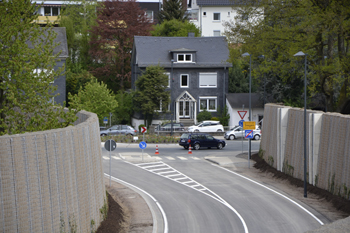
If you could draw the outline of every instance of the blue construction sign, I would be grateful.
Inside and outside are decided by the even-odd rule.
[[[253,139],[253,130],[245,130],[245,138],[248,139]]]
[[[240,120],[239,122],[239,126],[242,127],[243,127],[243,124],[244,120]]]
[[[147,143],[143,141],[142,140],[139,144],[140,149],[145,149],[147,147]]]
[[[108,124],[108,118],[106,117],[104,117],[103,122],[104,124]]]

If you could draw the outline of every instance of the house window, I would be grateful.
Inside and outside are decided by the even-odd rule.
[[[220,13],[213,13],[213,20],[216,21],[220,21]]]
[[[59,8],[57,7],[51,7],[45,6],[44,9],[44,15],[47,16],[58,16],[59,14]]]
[[[49,71],[46,69],[35,69],[33,72],[34,75],[40,78],[39,79],[40,80],[41,80],[40,77],[42,72],[46,75],[48,76],[48,75],[52,74],[52,70],[50,71]],[[53,80],[51,81],[50,82],[50,83],[54,83],[54,80]]]
[[[162,100],[160,100],[160,106],[158,110],[155,111],[159,112],[163,112]],[[168,105],[168,109],[166,110],[170,111],[170,102]]]
[[[153,11],[149,10],[147,10],[145,11],[146,17],[150,22],[153,22]]]
[[[180,75],[180,84],[181,88],[188,88],[189,86],[189,76],[187,74],[184,74]]]
[[[187,0],[188,6],[188,8],[191,8],[192,6],[192,0]]]
[[[220,30],[214,30],[213,33],[214,36],[221,36],[221,34]]]
[[[170,73],[166,73],[164,74],[168,76],[168,84],[167,88],[170,88],[170,83],[171,77]]]
[[[217,86],[217,73],[200,73],[199,76],[199,87],[202,88],[216,88]]]
[[[177,57],[177,62],[192,62],[192,54],[178,54]]]
[[[200,101],[200,111],[206,110],[210,112],[214,112],[217,111],[217,97],[215,96],[211,96],[207,97],[199,97]]]

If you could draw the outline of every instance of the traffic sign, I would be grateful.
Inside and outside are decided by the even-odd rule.
[[[104,117],[103,122],[104,124],[108,124],[108,118],[106,117]]]
[[[243,122],[243,129],[246,130],[254,130],[256,129],[256,125],[255,121],[247,121]]]
[[[139,144],[140,149],[145,149],[147,147],[147,143],[143,141],[142,140]]]
[[[244,118],[247,112],[248,111],[237,111],[241,118],[242,120]]]
[[[253,137],[253,130],[245,130],[245,138],[250,139],[254,138]]]
[[[110,139],[106,141],[104,146],[107,151],[113,151],[115,150],[117,146],[115,141],[111,139]]]
[[[239,126],[242,127],[243,127],[243,124],[244,120],[240,120],[239,122]]]
[[[141,127],[141,133],[143,133],[147,132],[147,128],[145,127]]]

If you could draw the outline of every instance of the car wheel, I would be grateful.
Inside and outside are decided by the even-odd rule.
[[[234,135],[230,135],[229,138],[229,140],[234,140],[235,138],[235,136]]]
[[[199,132],[199,130],[197,129],[195,130],[193,131],[195,132]]]
[[[197,142],[194,146],[194,150],[199,150],[200,146]]]
[[[260,135],[256,134],[254,137],[254,140],[259,140],[260,139]]]
[[[218,129],[217,132],[222,132],[222,130],[220,129]]]
[[[186,150],[190,147],[188,146],[184,146],[184,150],[185,148]]]
[[[107,136],[107,134],[101,134],[101,136]]]
[[[217,147],[218,149],[222,149],[223,148],[223,144],[222,143],[218,143]]]

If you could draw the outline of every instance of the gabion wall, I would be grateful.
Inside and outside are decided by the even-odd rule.
[[[101,143],[99,135],[99,126],[96,114],[80,111],[75,126],[53,130],[0,137],[0,231],[5,232],[90,232],[96,230],[103,218],[101,212],[107,200],[103,179],[103,174],[101,156]]]
[[[307,144],[307,180],[309,183],[338,195],[349,199],[350,195],[350,115],[344,115],[337,113],[326,113],[318,111],[307,110],[306,128]],[[266,104],[265,106],[263,126],[262,131],[262,138],[260,146],[260,155],[263,155],[264,160],[277,169],[299,179],[304,180],[304,110],[299,108],[289,108],[285,106],[273,104]],[[287,113],[283,116],[279,114],[282,110]],[[284,134],[279,132],[284,130]],[[276,164],[281,164],[280,168]]]

